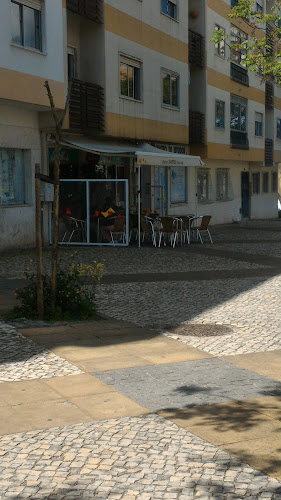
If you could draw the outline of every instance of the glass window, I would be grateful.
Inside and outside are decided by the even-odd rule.
[[[13,42],[26,47],[35,48],[41,50],[42,43],[41,26],[41,11],[16,2],[12,0],[11,5],[12,34],[12,40]]]
[[[225,42],[226,41],[222,40],[221,41],[215,44],[215,54],[222,57],[225,57]],[[215,27],[215,31],[223,30],[223,37],[225,33],[225,30],[220,26],[216,24]]]
[[[247,132],[247,100],[237,96],[231,95],[230,114],[230,125],[231,129],[243,132]]]
[[[205,201],[209,200],[209,172],[207,171],[200,171],[199,169],[197,176],[197,191],[198,201]]]
[[[261,2],[256,2],[256,12],[262,14],[263,12],[263,6]]]
[[[260,192],[260,173],[253,173],[252,176],[252,193],[255,194],[259,194]]]
[[[261,113],[255,112],[255,136],[263,136],[263,114]]]
[[[278,118],[277,121],[277,138],[281,139],[281,119]]]
[[[277,192],[278,184],[278,177],[277,172],[273,172],[272,175],[272,192]]]
[[[242,49],[239,46],[245,42],[248,39],[247,34],[237,28],[231,25],[230,38],[231,53],[230,56],[231,60],[237,64],[242,65],[240,66],[245,66],[245,64],[246,52]]]
[[[263,174],[263,191],[264,193],[268,193],[269,189],[269,176],[268,172],[264,173]]]
[[[161,0],[161,12],[173,18],[173,19],[177,19],[177,1],[175,0]]]
[[[187,203],[187,173],[185,167],[172,167],[170,170],[170,190],[171,204],[182,203]]]
[[[75,78],[76,78],[76,74],[75,59],[75,53],[74,49],[69,49],[67,54],[68,64],[68,79],[71,80]]]
[[[227,200],[229,197],[229,171],[225,169],[226,170],[217,170],[217,199],[218,201],[223,200]]]
[[[175,107],[179,107],[179,76],[176,74],[164,71],[162,71],[162,102],[163,104]]]
[[[225,126],[225,102],[218,100],[216,100],[215,103],[215,126],[218,128],[224,128]]]
[[[236,7],[238,4],[238,0],[231,0],[231,8]]]
[[[121,57],[120,62],[120,91],[121,95],[137,100],[141,100],[141,91],[140,93],[141,86],[141,82],[140,63],[137,61],[131,60],[133,61],[122,59]]]
[[[24,159],[23,150],[13,149],[0,149],[0,205],[21,204],[25,202],[24,169]]]

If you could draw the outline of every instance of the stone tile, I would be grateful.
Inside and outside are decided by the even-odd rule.
[[[53,390],[45,384],[40,380],[27,380],[29,381],[13,382],[3,383],[1,386],[1,396],[8,404],[13,405],[19,405],[27,403],[36,403],[43,402],[47,400],[55,400],[60,398],[57,392]]]
[[[155,365],[171,363],[176,363],[186,361],[191,361],[210,358],[213,357],[207,353],[191,347],[186,350],[181,350],[173,352],[169,352],[163,353],[163,352],[151,354],[147,353],[143,353],[143,357],[151,364]]]
[[[149,362],[143,358],[134,356],[134,357],[130,354],[119,354],[121,355],[113,359],[110,355],[102,357],[97,358],[92,360],[82,361],[76,362],[82,370],[86,372],[101,372],[111,370],[118,370],[122,368],[127,368],[147,365]]]
[[[250,354],[245,354],[234,356],[226,356],[222,358],[226,361],[234,364],[240,367],[270,378],[277,380],[281,382],[281,349],[276,351],[254,353]]]
[[[84,374],[68,377],[54,377],[49,379],[45,379],[44,383],[65,398],[69,398],[94,394],[101,394],[113,391],[113,389],[96,378],[90,375]]]
[[[90,395],[72,398],[72,402],[79,408],[87,413],[94,420],[102,420],[114,418],[120,418],[130,416],[142,415],[149,412],[147,409],[139,405],[127,397],[115,391],[105,394]]]

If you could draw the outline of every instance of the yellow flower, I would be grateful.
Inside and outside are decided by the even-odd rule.
[[[34,260],[30,259],[30,263],[34,262],[32,261]]]

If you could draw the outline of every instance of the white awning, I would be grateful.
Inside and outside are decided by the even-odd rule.
[[[83,136],[65,136],[61,142],[61,146],[73,148],[101,155],[114,156],[118,155],[125,156],[134,156],[136,164],[141,165],[174,166],[179,166],[192,167],[203,166],[204,164],[199,156],[184,155],[175,153],[167,152],[161,149],[156,148],[147,143],[139,143],[138,145],[126,144],[118,144],[111,142],[98,142],[90,138]]]

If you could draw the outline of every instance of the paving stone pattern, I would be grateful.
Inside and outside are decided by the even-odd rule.
[[[197,405],[222,403],[232,401],[259,398],[266,395],[281,395],[281,384],[268,378],[238,367],[219,359],[208,359],[155,366],[149,366],[102,372],[93,374],[99,379],[134,400],[139,404],[154,412],[169,408],[182,408]]]
[[[0,383],[6,382],[46,378],[58,376],[74,375],[81,374],[82,371],[67,361],[27,339],[22,335],[16,331],[14,327],[0,321]]]
[[[133,500],[177,499],[181,500],[194,499],[281,499],[281,483],[264,475],[210,444],[156,415],[150,415],[143,417],[126,418],[64,427],[41,431],[16,434],[0,438],[1,459],[0,498],[50,500],[82,498]]]

